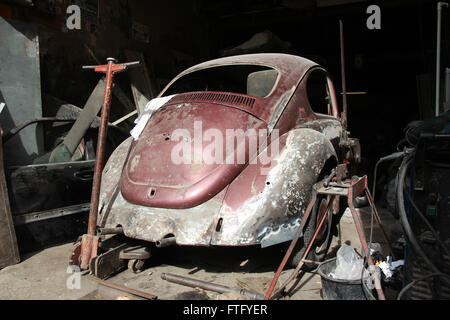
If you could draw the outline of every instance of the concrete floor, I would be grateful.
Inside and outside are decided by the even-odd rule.
[[[128,270],[124,271],[107,280],[155,295],[160,299],[178,300],[213,299],[245,299],[236,295],[222,294],[185,287],[161,279],[161,273],[172,273],[197,279],[249,290],[265,294],[276,270],[283,257],[285,249],[280,245],[264,249],[254,248],[219,248],[215,249],[184,247],[173,247],[165,248],[153,259],[142,273],[135,274]],[[69,289],[67,284],[77,287],[77,279],[68,269],[68,262],[72,247],[72,243],[55,246],[23,257],[20,264],[0,270],[0,300],[25,299],[54,300],[101,299],[132,299],[132,297],[118,291],[113,293],[91,280],[92,276],[86,275],[79,278],[79,288]],[[286,299],[301,300],[321,300],[321,280],[319,275],[313,272],[304,274]],[[361,247],[352,219],[345,214],[340,225],[340,237],[334,237],[327,259],[332,257],[343,242],[350,244],[359,252]],[[396,224],[389,214],[385,214],[381,211],[382,220],[389,235]],[[360,212],[366,232],[371,229],[366,208]],[[280,285],[294,270],[290,268],[283,271],[279,281]],[[374,232],[374,242],[382,242],[378,233]]]

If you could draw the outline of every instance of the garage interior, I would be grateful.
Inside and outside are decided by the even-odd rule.
[[[450,299],[450,102],[449,9],[445,2],[421,0],[366,1],[362,0],[217,0],[154,1],[134,0],[6,0],[0,2],[0,126],[2,134],[0,176],[0,237],[0,299],[130,300],[141,299],[184,300],[256,300],[265,298],[291,241],[263,248],[257,246],[225,247],[170,246],[157,248],[142,268],[129,263],[100,280],[88,271],[79,278],[69,262],[75,243],[87,231],[99,135],[102,126],[101,109],[105,85],[100,74],[82,66],[107,65],[107,57],[122,62],[140,61],[140,65],[114,76],[104,159],[104,164],[118,146],[129,137],[139,113],[181,72],[197,64],[218,58],[260,53],[280,53],[304,57],[322,66],[333,80],[340,112],[345,98],[347,102],[347,129],[361,146],[361,156],[356,173],[358,177],[366,177],[388,241],[371,217],[370,203],[366,196],[354,199],[365,237],[378,246],[370,247],[386,299],[429,300]],[[317,270],[317,266],[302,271],[277,299],[292,300],[324,300],[324,278]],[[363,258],[364,252],[351,212],[347,208],[338,223],[325,260],[334,258],[343,244],[349,245]],[[202,284],[187,286],[165,280],[172,274],[210,283],[209,289],[202,288]],[[437,32],[439,11],[441,27],[438,102],[436,96]],[[370,5],[378,6],[381,16],[379,28],[369,29],[369,21],[375,11],[367,11]],[[287,264],[279,277],[275,291],[296,269]],[[340,20],[343,25],[345,84],[344,94],[342,77]],[[360,299],[381,299],[375,289],[365,294]],[[76,124],[83,134],[69,147]],[[407,193],[397,192],[402,171]],[[80,9],[81,16],[77,22],[76,11],[68,11],[70,5]],[[408,171],[405,164],[413,152],[413,159]],[[398,193],[405,197],[400,208]],[[386,272],[379,264],[389,265]],[[359,277],[359,287],[366,290]],[[212,283],[223,287],[210,288]],[[344,295],[338,299],[353,299]]]

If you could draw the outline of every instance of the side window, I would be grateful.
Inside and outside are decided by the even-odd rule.
[[[310,74],[307,80],[307,95],[310,106],[313,112],[316,113],[328,115],[332,115],[333,113],[330,105],[331,101],[328,86],[327,78],[327,74],[322,70],[313,70]]]

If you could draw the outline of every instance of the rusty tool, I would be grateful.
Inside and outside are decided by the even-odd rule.
[[[83,69],[93,69],[98,73],[106,74],[105,87],[102,107],[101,120],[98,137],[96,159],[96,163],[94,173],[88,227],[87,234],[82,236],[80,258],[80,268],[84,270],[88,269],[91,259],[97,255],[97,251],[99,238],[96,228],[98,213],[98,209],[100,188],[104,158],[105,148],[110,109],[111,97],[114,75],[121,72],[126,71],[129,67],[139,65],[140,61],[118,64],[114,58],[107,58],[107,65],[91,66],[83,66]]]
[[[233,292],[245,296],[249,297],[255,300],[264,300],[264,296],[260,295],[260,294],[243,289],[234,288],[222,285],[190,278],[178,275],[166,273],[161,274],[162,279],[170,282],[194,288],[198,288],[215,292],[222,293],[229,293]]]

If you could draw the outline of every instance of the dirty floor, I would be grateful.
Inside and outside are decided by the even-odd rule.
[[[235,299],[239,297],[195,289],[168,282],[161,279],[161,273],[171,273],[201,280],[257,292],[263,295],[267,291],[276,270],[283,257],[286,246],[275,246],[264,249],[256,248],[215,248],[169,247],[162,250],[150,261],[143,272],[135,274],[128,269],[107,280],[155,295],[160,299],[176,300]],[[136,299],[136,297],[111,289],[107,289],[92,280],[90,274],[77,278],[67,266],[73,244],[69,243],[45,249],[23,257],[20,264],[0,270],[0,300],[24,299],[53,300],[91,300]],[[304,274],[284,299],[303,300],[321,300],[321,281],[318,273],[312,272]],[[350,215],[345,214],[340,225],[340,236],[333,239],[327,259],[334,256],[341,243],[348,243],[360,252],[361,245]],[[388,214],[379,209],[382,220],[388,235],[394,233],[396,228],[395,220]],[[370,232],[370,221],[368,208],[362,208],[360,213],[366,233]],[[294,269],[289,268],[284,270],[279,281],[280,285]],[[374,242],[382,243],[379,232],[374,231]]]

